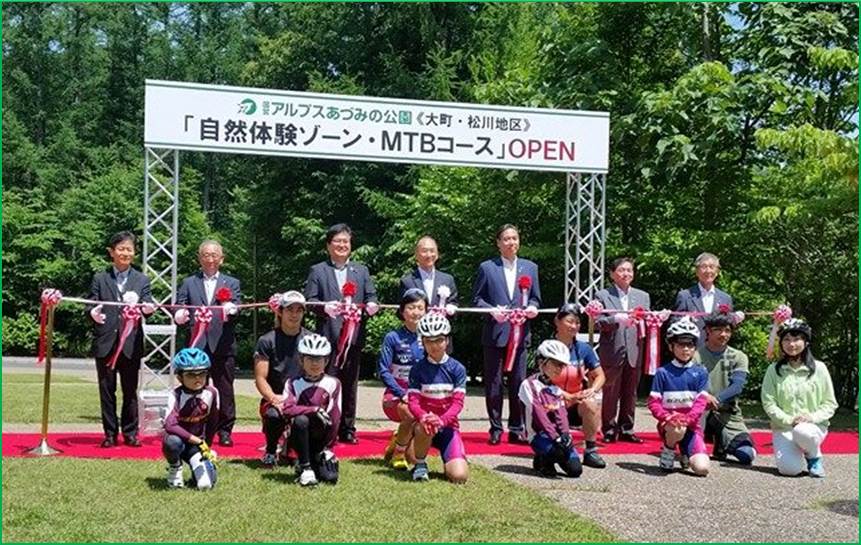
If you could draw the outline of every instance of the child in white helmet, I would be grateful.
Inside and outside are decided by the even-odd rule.
[[[218,426],[219,404],[219,393],[211,384],[207,384],[209,371],[211,364],[209,357],[204,351],[196,348],[185,348],[176,354],[173,361],[174,368],[180,384],[170,395],[167,414],[164,421],[164,433],[162,445],[162,451],[169,464],[167,475],[168,486],[172,488],[180,488],[184,486],[182,462],[188,463],[192,471],[193,482],[197,488],[203,490],[212,488],[215,484],[217,475],[214,463],[215,453],[207,446],[212,443]]]
[[[527,433],[527,439],[534,452],[533,468],[542,475],[548,477],[556,477],[555,465],[558,464],[567,475],[574,478],[579,477],[582,472],[582,465],[578,454],[572,443],[569,427],[568,413],[563,390],[552,382],[570,365],[570,352],[567,346],[559,340],[545,340],[537,348],[539,372],[525,379],[521,384],[519,391],[519,398],[524,407],[524,417]]]
[[[463,442],[459,430],[458,416],[463,409],[466,390],[466,370],[462,364],[447,354],[448,337],[451,331],[450,324],[444,316],[434,313],[423,316],[416,327],[426,355],[411,368],[409,376],[408,401],[409,408],[415,420],[414,431],[414,444],[416,463],[412,472],[413,481],[428,481],[429,477],[426,456],[431,445],[440,451],[444,465],[445,474],[449,481],[456,483],[465,483],[468,477],[468,466]]]
[[[699,329],[690,317],[686,316],[669,325],[666,336],[667,342],[673,355],[673,360],[658,369],[652,383],[652,388],[647,405],[658,422],[658,431],[664,443],[658,466],[667,471],[674,469],[676,445],[681,450],[681,464],[684,469],[688,464],[693,473],[705,477],[709,471],[709,458],[705,444],[701,418],[708,405],[708,393],[709,379],[707,370],[693,360],[699,337]]]
[[[341,414],[341,385],[338,379],[324,373],[331,351],[331,346],[326,337],[316,334],[308,334],[301,338],[298,349],[301,358],[302,376],[287,380],[283,396],[282,413],[292,420],[290,441],[298,456],[299,484],[303,486],[315,485],[320,481],[332,484],[337,483],[339,473],[338,462],[332,450],[337,438],[337,429]]]

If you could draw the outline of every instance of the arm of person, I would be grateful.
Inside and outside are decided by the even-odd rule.
[[[323,301],[322,296],[322,289],[320,283],[320,279],[313,265],[309,270],[304,289],[304,295],[307,302],[319,302]],[[309,305],[309,308],[315,315],[324,317],[326,316],[323,305]]]
[[[269,360],[264,356],[259,354],[255,354],[254,361],[254,379],[255,385],[258,391],[263,398],[272,405],[278,407],[283,401],[283,397],[274,392],[267,380],[269,369]]]
[[[619,329],[619,324],[613,314],[601,313],[595,319],[595,325],[601,333],[609,333]],[[605,310],[619,310],[612,306],[609,299],[604,291],[599,291],[596,295],[596,299],[601,303]]]
[[[377,303],[377,295],[373,279],[368,269],[365,267],[364,274],[365,278],[364,291],[364,303],[372,302]]]
[[[651,392],[647,401],[647,406],[654,417],[661,423],[665,422],[673,413],[664,408],[662,402],[662,393],[664,389],[664,382],[663,375],[660,369],[659,369],[653,380]]]
[[[380,378],[387,388],[393,392],[397,397],[406,398],[406,392],[397,382],[390,370],[391,363],[394,356],[394,342],[396,342],[391,333],[386,335],[382,344],[378,361],[378,373]]]
[[[521,384],[518,394],[519,399],[523,405],[525,418],[529,418],[531,423],[535,425],[536,431],[541,431],[547,434],[550,438],[555,440],[560,435],[555,426],[550,420],[547,410],[536,395],[534,388],[530,380],[524,380]]]
[[[298,404],[298,399],[294,392],[293,383],[292,379],[287,382],[285,387],[284,398],[281,409],[282,414],[293,417],[293,416],[314,414],[317,411],[318,407]]]
[[[455,420],[462,410],[464,405],[466,390],[466,376],[465,369],[461,365],[454,374],[454,391],[452,397],[452,401],[450,405],[447,409],[440,417],[443,426],[448,426]]]
[[[176,404],[175,394],[171,392],[171,398],[168,412],[165,418],[163,427],[166,434],[174,435],[180,437],[183,441],[188,442],[192,436],[192,434],[186,430],[179,424],[178,418],[180,408]]]
[[[824,364],[817,363],[816,373],[821,375],[815,378],[820,382],[823,395],[822,401],[819,407],[809,415],[812,422],[818,424],[829,420],[834,414],[838,406],[830,373]]]
[[[692,369],[698,369],[696,385],[698,393],[690,410],[687,415],[687,422],[688,426],[693,426],[699,421],[705,411],[708,407],[710,397],[708,393],[709,378],[704,368],[698,367]]]
[[[483,308],[494,308],[495,306],[490,303],[485,299],[488,297],[487,290],[488,282],[486,273],[483,264],[479,268],[475,283],[473,289],[473,303],[476,307]]]
[[[776,402],[777,377],[774,363],[766,371],[761,388],[761,401],[763,409],[773,422],[788,428],[792,426],[793,417],[781,409]]]
[[[599,366],[587,371],[587,377],[589,381],[589,387],[581,392],[592,391],[588,394],[580,397],[588,397],[601,390],[606,381],[606,377],[602,367]]]
[[[677,294],[674,305],[674,311],[678,311],[680,312],[688,310],[686,302],[687,302],[687,298],[685,296],[686,290],[680,290]]]
[[[728,386],[715,396],[719,404],[728,404],[741,394],[748,379],[748,373],[740,370],[735,370],[730,374]]]
[[[457,284],[453,276],[454,275],[450,275],[451,280],[450,285],[450,294],[447,300],[447,304],[459,305],[459,293],[457,288]]]
[[[540,284],[538,271],[538,267],[539,266],[535,265],[533,280],[530,290],[528,298],[528,304],[537,308],[540,308],[541,304],[541,299]]]
[[[341,418],[341,384],[339,380],[335,379],[336,385],[326,409],[331,424],[326,428],[326,448],[333,449],[336,442],[339,429],[339,425]]]

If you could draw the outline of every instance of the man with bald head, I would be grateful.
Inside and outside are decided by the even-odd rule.
[[[218,435],[220,444],[224,446],[233,446],[231,435],[236,416],[233,385],[235,373],[235,358],[236,344],[234,332],[234,324],[241,299],[240,283],[238,279],[220,272],[224,257],[222,246],[216,240],[205,240],[199,245],[198,256],[200,271],[184,279],[176,295],[176,305],[207,306],[221,306],[221,309],[212,308],[212,317],[205,334],[197,342],[196,347],[202,349],[210,356],[212,381],[219,393],[220,403],[220,411]],[[189,336],[194,329],[194,309],[179,308],[174,317],[176,323],[181,326],[188,324]]]
[[[431,306],[437,306],[440,302],[440,297],[438,291],[441,285],[448,287],[450,293],[446,300],[446,304],[458,305],[458,291],[453,276],[435,268],[435,264],[439,256],[436,240],[429,236],[423,236],[417,242],[415,248],[415,258],[417,265],[412,271],[401,278],[400,285],[400,291],[401,297],[409,289],[418,288],[426,293]]]

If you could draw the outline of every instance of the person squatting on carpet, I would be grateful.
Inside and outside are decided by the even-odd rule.
[[[778,332],[780,343],[781,359],[768,367],[762,383],[761,398],[763,408],[770,418],[777,469],[781,475],[794,476],[806,471],[813,477],[825,477],[821,446],[828,432],[829,421],[838,407],[830,374],[825,364],[815,359],[810,349],[812,334],[810,326],[801,319],[791,318],[782,324]]]
[[[191,467],[193,485],[200,490],[210,489],[216,484],[217,472],[214,462],[216,455],[209,447],[215,437],[219,421],[219,393],[208,381],[211,364],[209,356],[202,350],[195,348],[185,348],[176,354],[173,361],[174,369],[180,384],[172,393],[169,399],[168,412],[164,422],[164,434],[162,444],[162,451],[169,465],[167,471],[167,485],[172,488],[184,487],[183,472],[183,461]]]

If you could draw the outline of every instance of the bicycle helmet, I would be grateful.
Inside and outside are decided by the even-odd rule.
[[[809,325],[803,320],[796,318],[790,318],[781,324],[778,330],[778,334],[781,339],[788,333],[801,333],[809,342],[812,338],[812,331]]]
[[[180,372],[203,370],[208,370],[211,366],[211,362],[209,357],[203,350],[196,348],[184,348],[175,355],[173,360],[173,364],[176,372]]]
[[[432,313],[424,315],[419,321],[417,327],[418,334],[423,337],[436,337],[449,335],[451,331],[451,327],[447,318],[439,314]]]
[[[538,347],[537,351],[540,357],[546,359],[551,359],[562,363],[566,365],[570,363],[570,352],[568,347],[560,341],[553,339],[543,341]]]
[[[331,351],[331,346],[327,338],[321,335],[312,333],[303,337],[300,341],[298,347],[298,351],[301,355],[305,355],[317,357],[325,357],[330,355]]]
[[[699,329],[689,316],[685,316],[680,319],[672,323],[667,329],[666,338],[668,342],[671,342],[682,337],[688,337],[698,341],[700,334]]]

